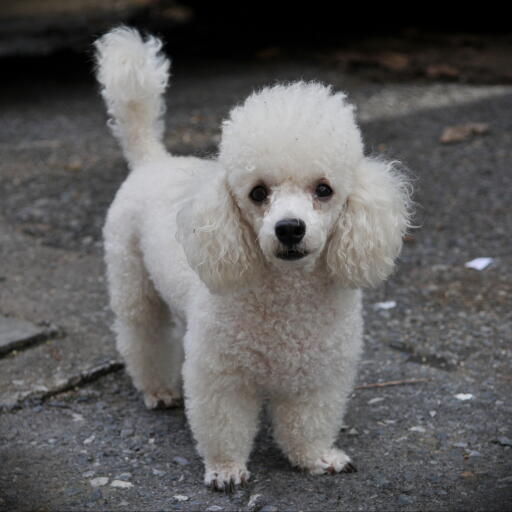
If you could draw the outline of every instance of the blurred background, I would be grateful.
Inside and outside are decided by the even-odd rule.
[[[110,27],[123,23],[164,36],[173,57],[212,55],[266,59],[282,57],[285,52],[319,53],[333,65],[376,78],[424,78],[471,82],[512,81],[509,59],[512,40],[506,16],[490,4],[485,9],[457,8],[431,4],[428,10],[415,10],[384,4],[369,7],[364,4],[320,1],[314,2],[271,2],[266,0],[243,2],[215,2],[160,0],[3,0],[0,10],[0,57],[12,59],[74,57],[76,62],[89,53],[91,41]]]

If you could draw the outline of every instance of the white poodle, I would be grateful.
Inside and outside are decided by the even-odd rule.
[[[146,406],[173,405],[182,397],[182,378],[188,419],[206,468],[205,483],[216,489],[228,489],[249,479],[247,464],[263,400],[268,400],[276,440],[293,465],[321,474],[355,470],[348,455],[334,445],[353,384],[362,346],[361,287],[374,286],[390,275],[402,245],[402,237],[409,224],[409,184],[391,163],[364,157],[361,135],[346,96],[318,83],[299,82],[262,89],[233,110],[223,125],[219,156],[215,160],[171,156],[163,146],[163,96],[169,78],[169,62],[160,52],[162,42],[150,36],[144,41],[136,30],[117,27],[96,42],[98,77],[111,119],[110,124],[132,169],[110,208],[104,232],[111,304],[116,316],[117,345],[136,387],[143,393]]]

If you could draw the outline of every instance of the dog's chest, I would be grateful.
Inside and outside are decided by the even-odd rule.
[[[231,367],[237,368],[270,388],[286,386],[298,389],[317,385],[320,378],[328,378],[329,370],[342,355],[343,340],[350,323],[354,301],[341,297],[332,290],[299,286],[291,289],[278,289],[272,288],[261,293],[246,297],[233,307],[231,319],[234,337],[226,340],[224,356]]]

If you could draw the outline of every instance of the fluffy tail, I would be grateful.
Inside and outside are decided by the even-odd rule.
[[[120,27],[110,31],[94,43],[96,50],[97,78],[101,85],[101,93],[106,103],[110,118],[108,123],[114,134],[119,140],[129,164],[132,168],[146,161],[164,154],[165,150],[162,140],[164,128],[163,116],[165,109],[163,97],[169,78],[169,62],[161,52],[162,43],[159,39],[149,36],[144,40],[136,30],[126,27]]]

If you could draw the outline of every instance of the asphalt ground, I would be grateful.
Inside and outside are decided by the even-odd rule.
[[[358,379],[338,442],[356,462],[358,473],[313,477],[292,468],[273,443],[266,415],[249,464],[251,485],[227,496],[202,487],[202,466],[182,409],[147,411],[124,372],[115,351],[103,275],[101,230],[106,210],[127,172],[121,153],[105,125],[106,115],[90,73],[67,63],[16,68],[0,85],[0,315],[29,321],[42,334],[0,356],[0,510],[280,510],[510,510],[512,501],[511,296],[512,286],[511,245],[512,86],[478,85],[417,80],[376,82],[321,59],[276,57],[253,61],[213,60],[175,61],[168,99],[166,144],[175,154],[214,155],[219,139],[219,125],[231,107],[256,88],[282,80],[317,79],[347,92],[357,107],[368,153],[401,160],[414,180],[417,227],[407,241],[396,273],[385,285],[365,293],[366,347]],[[439,141],[445,127],[475,122],[488,124],[488,132],[458,143],[444,144]],[[464,266],[476,257],[491,257],[493,262],[481,272]],[[395,305],[385,310],[379,303],[392,301]]]

